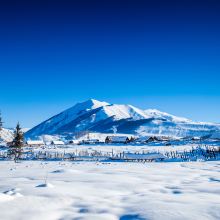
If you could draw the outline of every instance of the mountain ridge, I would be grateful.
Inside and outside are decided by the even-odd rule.
[[[220,130],[220,124],[215,123],[195,122],[186,118],[176,116],[154,109],[143,110],[131,105],[114,104],[110,104],[106,102],[102,102],[94,99],[92,99],[79,103],[44,121],[26,132],[25,136],[28,138],[35,138],[38,136],[47,134],[52,135],[56,135],[73,134],[77,132],[88,130],[93,132],[128,133],[140,135],[153,134],[157,134],[181,136],[199,136],[208,135]]]
[[[14,139],[13,135],[14,133],[12,132],[14,131],[6,128],[2,128],[0,131],[0,142],[10,142]]]

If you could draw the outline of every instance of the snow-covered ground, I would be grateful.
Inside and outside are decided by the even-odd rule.
[[[41,219],[45,220],[60,219],[64,220],[75,219],[102,219],[113,220],[117,219],[121,220],[142,219],[193,219],[191,220],[200,219],[220,219],[220,161],[210,162],[164,163],[124,163],[66,162],[53,161],[49,162],[33,161],[28,161],[19,163],[15,163],[11,161],[0,161],[0,219],[9,220],[20,219],[24,220]]]
[[[161,144],[155,145],[157,144],[148,145],[139,144],[141,145],[120,144],[92,144],[90,145],[73,145],[53,146],[53,145],[41,147],[41,148],[37,147],[35,148],[31,147],[28,149],[32,149],[34,151],[39,151],[43,152],[46,151],[48,152],[73,153],[81,151],[85,151],[92,152],[96,151],[105,152],[111,153],[113,150],[113,153],[131,152],[132,153],[153,152],[158,152],[163,153],[173,151],[180,151],[180,152],[184,151],[188,151],[192,149],[193,148],[209,146],[216,146],[214,145],[194,144],[178,145],[166,146]]]

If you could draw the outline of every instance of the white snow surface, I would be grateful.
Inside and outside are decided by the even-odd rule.
[[[40,219],[55,220],[61,219],[70,220],[84,219],[95,220],[129,220],[133,219],[140,220],[156,220],[160,219],[167,220],[180,220],[184,219],[191,220],[199,219],[206,220],[215,220],[220,219],[220,161],[212,162],[163,163],[107,163],[83,162],[79,163],[67,162],[49,162],[31,161],[16,163],[9,161],[1,161],[0,164],[0,218],[6,220],[36,220]]]
[[[133,106],[129,105],[121,105],[115,104],[113,105],[108,105],[104,106],[101,110],[97,115],[102,114],[103,117],[99,117],[102,119],[103,119],[114,116],[117,120],[129,118],[138,119],[144,119],[149,117],[141,110]]]
[[[183,123],[192,122],[192,121],[186,118],[180,117],[175,116],[164,112],[158,111],[160,110],[152,109],[148,109],[144,111],[146,115],[147,114],[150,117],[154,117],[159,118],[157,117],[161,118],[168,119],[168,120],[176,123],[181,122]]]

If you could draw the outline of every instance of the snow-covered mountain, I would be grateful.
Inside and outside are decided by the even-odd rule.
[[[0,130],[0,142],[11,142],[13,139],[13,131],[9,129],[3,128]]]
[[[150,109],[146,110],[142,110],[131,105],[126,105],[110,104],[106,102],[102,102],[92,99],[85,102],[79,103],[74,106],[47,120],[26,132],[26,138],[36,138],[41,135],[68,135],[83,131],[87,131],[107,133],[117,133],[138,134],[143,135],[156,134],[174,136],[179,136],[183,137],[188,136],[204,136],[213,134],[220,131],[220,124],[196,122],[194,122],[186,118],[178,117],[156,110]]]

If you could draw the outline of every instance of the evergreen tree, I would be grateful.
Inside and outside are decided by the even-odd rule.
[[[20,124],[18,123],[15,130],[14,135],[14,139],[11,146],[9,148],[8,156],[14,159],[15,162],[17,162],[18,158],[19,160],[22,154],[22,148],[24,144],[24,140],[23,133],[21,129]]]

